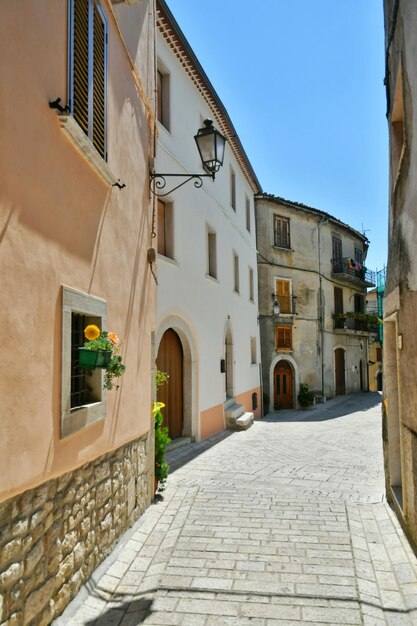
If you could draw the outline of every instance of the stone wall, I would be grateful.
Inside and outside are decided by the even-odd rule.
[[[149,504],[153,493],[150,472],[150,439],[149,434],[81,467],[0,504],[0,624],[11,626],[45,626],[60,614],[112,548],[119,537],[144,511]]]

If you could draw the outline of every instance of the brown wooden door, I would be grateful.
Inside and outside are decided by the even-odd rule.
[[[343,395],[346,393],[345,372],[345,351],[341,348],[335,349],[335,373],[336,391],[336,395]]]
[[[276,407],[288,409],[293,407],[293,374],[291,366],[288,362],[280,361],[276,366],[274,372],[274,404]]]
[[[158,352],[156,363],[158,370],[166,372],[169,376],[168,383],[159,387],[157,400],[162,402],[167,406],[163,409],[165,425],[168,426],[170,438],[174,439],[183,436],[183,354],[181,342],[176,332],[169,328],[164,334],[161,340]]]

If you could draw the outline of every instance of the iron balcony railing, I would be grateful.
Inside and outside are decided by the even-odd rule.
[[[377,333],[379,328],[380,324],[376,321],[374,316],[372,316],[368,319],[360,319],[346,315],[338,314],[334,321],[334,328],[337,329],[351,330],[370,333]]]
[[[362,264],[351,258],[338,258],[332,260],[332,273],[349,281],[350,282],[357,283],[361,282],[367,286],[375,286],[376,282],[376,276],[374,271],[369,270]]]
[[[280,308],[280,314],[285,314],[296,315],[296,296],[282,295],[275,295],[277,300]]]

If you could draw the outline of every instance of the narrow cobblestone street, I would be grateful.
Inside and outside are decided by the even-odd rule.
[[[59,626],[134,626],[138,624],[225,625],[311,625],[417,625],[417,562],[393,513],[385,501],[382,453],[380,395],[375,393],[339,397],[306,411],[290,411],[271,414],[247,431],[235,433],[226,432],[201,443],[191,444],[170,452],[171,473],[166,491],[144,514],[55,624]]]

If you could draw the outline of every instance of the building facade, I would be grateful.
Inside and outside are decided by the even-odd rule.
[[[172,192],[167,188],[154,200],[158,216],[158,280],[157,331],[155,341],[158,368],[168,373],[169,381],[157,397],[166,403],[165,414],[171,437],[175,439],[183,437],[203,439],[224,429],[228,418],[233,419],[246,414],[260,415],[259,350],[255,221],[253,195],[261,189],[230,119],[225,109],[166,4],[162,1],[157,3],[158,11],[157,36],[158,141],[155,165],[156,172],[187,174],[200,172],[204,174],[193,137],[206,119],[211,119],[216,127],[227,139],[223,166],[216,175],[215,181],[204,177],[202,187],[197,189],[191,182]]]
[[[261,336],[262,371],[263,388],[265,395],[265,411],[299,407],[298,396],[300,385],[307,384],[311,392],[320,400],[340,394],[360,392],[368,389],[368,339],[371,330],[365,312],[366,288],[373,285],[373,276],[364,265],[368,244],[365,236],[328,214],[313,208],[264,193],[256,197],[259,290],[259,320]],[[279,304],[279,314],[274,314],[273,307],[274,300]]]
[[[417,256],[415,252],[417,220],[415,211],[417,192],[417,162],[415,132],[417,125],[417,56],[416,52],[417,36],[415,25],[417,18],[417,5],[411,0],[385,0],[384,4],[385,22],[387,111],[390,147],[389,222],[389,247],[384,304],[384,442],[387,496],[415,547],[417,543],[417,393],[415,382],[415,357],[417,346],[417,326],[415,313],[417,304]]]
[[[5,0],[0,7],[1,86],[0,211],[0,262],[2,281],[2,344],[0,468],[0,623],[46,625],[65,608],[126,528],[143,513],[153,494],[151,402],[152,334],[155,327],[156,288],[147,255],[151,245],[152,211],[148,190],[148,168],[154,133],[154,7],[151,1],[113,3],[108,0],[41,0],[21,3]],[[103,370],[82,370],[78,364],[78,346],[84,344],[83,329],[90,324],[115,333],[122,339],[121,353],[127,370],[113,391],[103,389]]]

